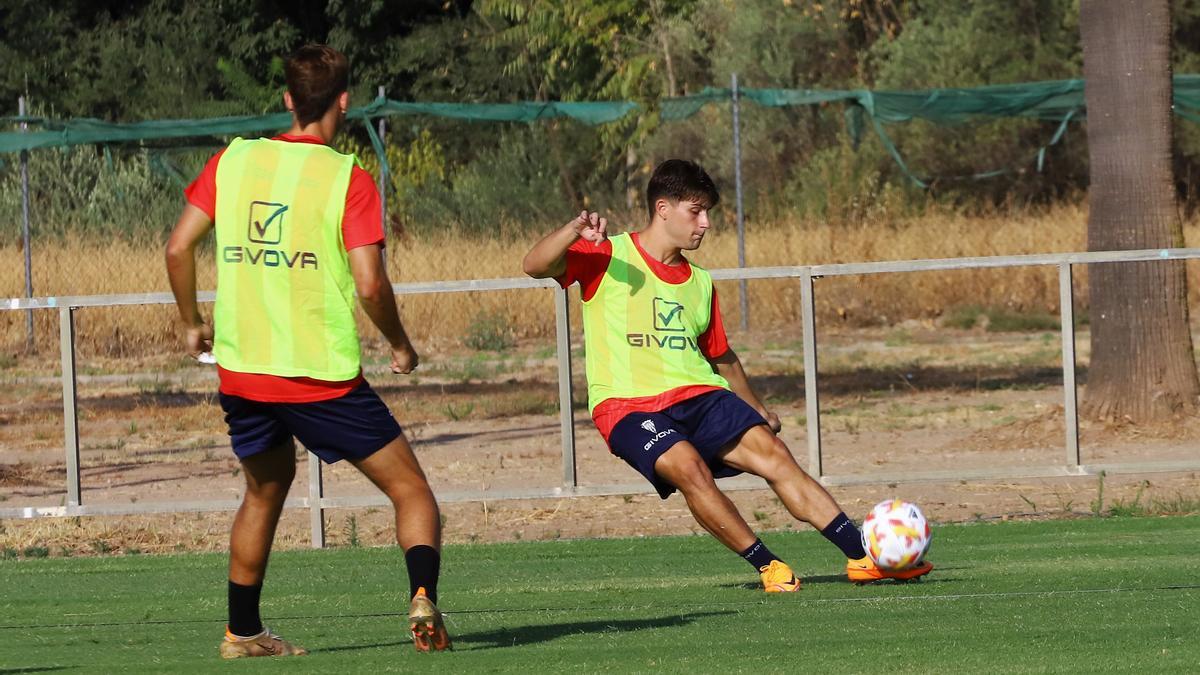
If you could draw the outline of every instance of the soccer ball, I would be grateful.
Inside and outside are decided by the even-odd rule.
[[[931,542],[931,529],[920,509],[914,504],[898,499],[892,499],[878,503],[866,517],[861,530],[863,545],[869,556],[881,569],[896,571],[907,569],[919,564],[927,552]]]

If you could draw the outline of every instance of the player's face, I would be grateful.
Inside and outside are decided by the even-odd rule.
[[[666,200],[664,217],[666,222],[666,229],[673,245],[683,250],[697,250],[710,226],[708,214],[708,205],[701,201],[685,199],[675,203]]]

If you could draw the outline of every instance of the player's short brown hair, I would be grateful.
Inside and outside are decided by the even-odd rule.
[[[287,59],[285,65],[286,88],[291,95],[296,116],[302,127],[321,119],[334,103],[338,96],[348,89],[349,67],[347,58],[338,50],[323,44],[307,44],[294,51]]]
[[[684,200],[694,200],[702,204],[706,210],[713,208],[719,203],[720,195],[712,179],[700,165],[692,161],[679,159],[669,159],[659,164],[654,171],[648,183],[646,196],[649,215],[653,220],[657,199],[666,198],[675,203]]]

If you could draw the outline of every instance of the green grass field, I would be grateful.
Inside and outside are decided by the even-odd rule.
[[[0,673],[68,671],[251,671],[278,669],[360,672],[428,668],[444,672],[518,671],[859,672],[1195,672],[1200,663],[1200,517],[1090,519],[944,526],[936,528],[930,558],[939,567],[922,583],[857,586],[845,581],[838,553],[814,532],[765,534],[764,540],[806,578],[802,593],[765,596],[748,566],[707,537],[570,541],[448,547],[440,592],[456,648],[452,654],[416,655],[405,636],[406,582],[402,556],[393,548],[282,552],[273,558],[262,610],[269,626],[312,651],[308,658],[220,662],[216,649],[224,622],[224,557],[216,555],[142,556],[0,561]]]

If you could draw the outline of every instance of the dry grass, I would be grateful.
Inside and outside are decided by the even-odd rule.
[[[1017,217],[930,216],[915,220],[883,222],[867,227],[831,226],[812,222],[749,223],[747,239],[747,261],[757,266],[1077,251],[1085,249],[1085,209],[1064,205],[1039,214]],[[887,324],[906,319],[935,317],[962,305],[1001,306],[1022,312],[1057,312],[1057,282],[1052,269],[1011,268],[996,270],[945,272],[820,280],[817,296],[820,318],[858,325]],[[33,254],[35,295],[79,295],[164,291],[167,287],[159,243],[69,239],[36,245]],[[401,298],[403,317],[420,341],[460,343],[488,317],[516,337],[553,335],[553,311],[549,292],[533,290],[490,293],[436,294]],[[499,233],[490,241],[450,234],[398,240],[389,249],[389,269],[396,282],[520,276],[521,259],[536,237]],[[125,358],[176,347],[173,306],[90,309],[79,313],[80,347],[96,355]],[[798,285],[789,281],[759,281],[750,283],[752,325],[762,328],[795,323],[798,312]],[[694,260],[709,268],[736,266],[736,240],[731,226],[714,230]],[[0,280],[0,298],[23,294],[22,253],[17,245],[0,246],[0,268],[9,270]],[[0,351],[15,353],[23,341],[24,312],[0,311]],[[53,312],[35,312],[39,346],[53,350],[57,340],[57,318]],[[721,283],[727,324],[739,322],[735,284]],[[213,288],[216,276],[210,259],[199,265],[200,288]],[[1200,297],[1200,266],[1189,264],[1192,298]],[[1185,226],[1187,240],[1195,243],[1200,235],[1200,221]],[[1081,304],[1086,304],[1086,279],[1082,273],[1076,281]],[[364,335],[375,335],[360,316]]]

